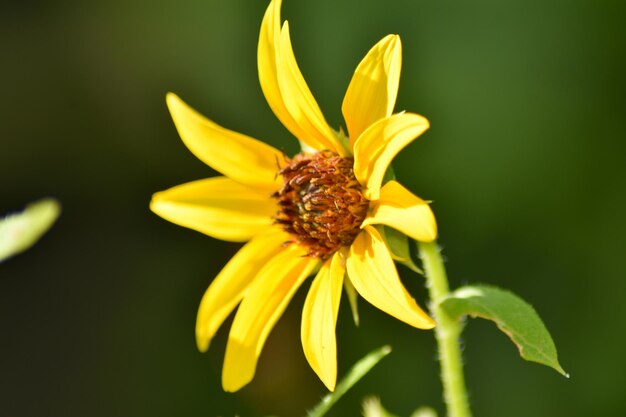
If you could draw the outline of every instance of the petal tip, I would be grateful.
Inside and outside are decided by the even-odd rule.
[[[245,355],[236,359],[241,362],[238,365],[231,362],[233,358],[229,361],[229,352],[227,347],[226,357],[224,363],[224,367],[222,373],[222,386],[225,392],[236,392],[249,383],[250,383],[253,378],[255,369],[253,368],[244,369],[241,365],[243,363],[245,364],[250,362],[250,358],[246,357]]]
[[[223,390],[226,392],[234,393],[235,392],[242,388],[244,384],[234,384],[230,381],[227,380],[223,378],[222,383]]]
[[[436,321],[420,308],[416,305],[418,311],[414,311],[415,315],[411,322],[407,321],[407,323],[418,329],[427,330],[433,329],[436,325]]]
[[[390,34],[389,37],[393,47],[396,48],[401,47],[401,39],[399,34]]]
[[[436,226],[430,231],[430,233],[423,241],[423,242],[428,243],[432,242],[436,240],[438,235],[437,233]]]
[[[162,204],[161,192],[154,193],[149,204],[149,209],[154,213],[158,215],[160,215],[161,204]]]
[[[173,106],[179,105],[182,101],[179,96],[172,92],[167,92],[166,95],[166,103],[169,109],[171,110]]]
[[[428,226],[426,227],[427,233],[424,242],[431,242],[436,240],[438,236],[438,229],[436,220],[433,212],[429,205],[426,206],[429,208],[430,219]]]
[[[334,378],[326,378],[322,380],[322,381],[327,388],[330,392],[334,392],[336,385],[336,377]]]
[[[208,351],[210,344],[210,340],[202,335],[201,335],[197,333],[196,336],[196,345],[199,352],[204,353]]]
[[[421,329],[428,330],[432,329],[436,327],[436,325],[435,321],[431,318],[429,316],[429,320],[424,324],[420,327]]]

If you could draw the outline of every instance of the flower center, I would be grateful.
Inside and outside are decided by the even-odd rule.
[[[301,153],[290,159],[286,163],[279,171],[284,180],[282,188],[271,196],[278,200],[279,210],[273,220],[294,238],[293,242],[300,244],[308,249],[307,256],[317,257],[321,259],[326,259],[341,247],[350,245],[359,233],[360,227],[367,213],[369,202],[361,193],[361,186],[354,175],[352,158],[344,158],[330,151],[325,150],[312,154]]]

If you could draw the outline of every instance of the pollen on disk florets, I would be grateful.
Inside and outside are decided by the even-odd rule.
[[[283,187],[272,196],[278,200],[279,209],[273,220],[292,236],[295,242],[305,247],[309,256],[325,259],[344,246],[349,246],[354,240],[367,213],[369,202],[362,194],[361,187],[353,172],[354,159],[342,157],[333,152],[325,150],[312,154],[301,153],[288,160],[278,173],[283,176]]]

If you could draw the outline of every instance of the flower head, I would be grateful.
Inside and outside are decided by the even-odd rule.
[[[344,279],[349,280],[359,294],[371,304],[416,328],[430,329],[435,323],[416,303],[400,282],[390,251],[376,225],[386,225],[420,241],[432,241],[436,236],[436,223],[428,204],[393,180],[383,183],[383,177],[395,155],[429,127],[428,121],[420,115],[405,112],[393,114],[401,68],[401,44],[398,35],[388,35],[376,44],[359,64],[349,85],[342,106],[349,138],[336,134],[328,125],[301,74],[292,51],[287,21],[281,26],[280,12],[281,0],[273,0],[266,11],[261,28],[258,50],[258,68],[261,86],[270,107],[283,124],[303,145],[304,151],[290,158],[263,142],[221,127],[199,114],[172,93],[167,95],[167,103],[181,138],[194,155],[225,176],[191,182],[154,194],[150,209],[165,219],[223,240],[246,243],[211,283],[200,304],[196,328],[197,345],[201,351],[206,351],[212,338],[227,316],[239,305],[229,334],[222,377],[225,391],[237,391],[254,377],[257,361],[267,337],[296,291],[310,275],[315,274],[305,301],[302,318],[301,337],[306,359],[328,389],[333,390],[336,382],[336,346],[335,327]]]

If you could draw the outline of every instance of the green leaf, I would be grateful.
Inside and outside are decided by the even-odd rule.
[[[453,292],[442,301],[441,305],[449,316],[457,319],[464,315],[483,318],[494,322],[518,347],[521,357],[526,360],[535,362],[549,366],[565,376],[569,377],[558,362],[557,351],[554,343],[547,329],[533,307],[517,296],[509,291],[486,285],[463,286]]]
[[[423,275],[423,272],[413,261],[410,254],[409,243],[409,238],[401,232],[393,228],[384,226],[380,231],[388,246],[391,252],[392,258],[396,261],[403,264],[416,273]]]
[[[0,219],[0,262],[31,247],[52,225],[57,218],[60,212],[60,205],[55,199],[44,199],[27,206],[23,212],[6,216],[4,219]]]
[[[391,352],[391,347],[387,345],[371,352],[360,360],[350,369],[348,373],[337,385],[335,391],[326,395],[315,407],[315,408],[307,413],[307,417],[319,417],[324,416],[337,401],[354,385],[364,376],[383,358]]]

